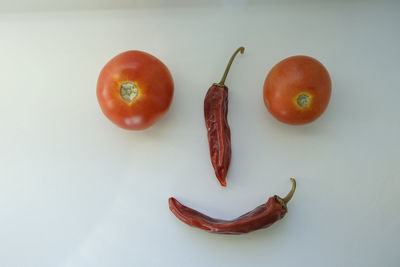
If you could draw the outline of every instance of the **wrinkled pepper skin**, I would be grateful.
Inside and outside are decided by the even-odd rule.
[[[275,222],[283,218],[287,212],[286,206],[278,196],[274,196],[269,198],[267,202],[257,207],[251,211],[233,220],[223,220],[212,218],[197,211],[183,205],[174,198],[172,196],[169,200],[169,208],[177,218],[189,225],[206,231],[211,233],[226,234],[242,234],[265,228],[271,225]]]
[[[204,113],[209,145],[210,155],[211,161],[217,178],[222,186],[226,186],[226,177],[231,160],[231,133],[227,118],[228,110],[228,89],[226,86],[218,84],[213,84],[208,90],[204,102]]]
[[[173,197],[169,198],[169,207],[172,213],[180,220],[189,225],[206,231],[211,233],[226,234],[242,234],[265,228],[266,228],[284,217],[287,212],[287,204],[291,199],[296,189],[296,180],[291,177],[292,187],[289,193],[283,198],[276,195],[272,197],[270,197],[266,203],[261,205],[237,218],[232,220],[215,219],[188,207],[183,205],[174,198]]]
[[[222,186],[226,186],[226,177],[229,167],[231,159],[231,134],[227,119],[228,109],[228,89],[225,85],[225,81],[233,60],[238,53],[243,53],[245,48],[240,46],[232,55],[227,65],[224,73],[219,83],[214,83],[208,90],[204,102],[204,113],[208,137],[211,161],[217,178]]]

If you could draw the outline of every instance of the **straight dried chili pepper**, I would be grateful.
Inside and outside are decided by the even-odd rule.
[[[267,202],[257,207],[251,211],[233,220],[224,220],[212,218],[197,211],[185,206],[178,202],[175,198],[171,197],[169,200],[169,207],[172,212],[179,219],[189,225],[212,233],[227,234],[241,234],[250,232],[270,226],[275,222],[283,218],[287,212],[287,204],[294,194],[296,187],[296,182],[294,178],[291,178],[292,188],[285,198],[281,198],[276,195],[269,198]]]
[[[224,84],[231,65],[238,52],[244,53],[244,47],[240,47],[233,54],[230,59],[220,82],[218,83],[214,83],[208,90],[204,102],[204,113],[206,126],[208,137],[211,161],[217,178],[222,186],[226,186],[226,177],[231,159],[231,134],[227,118],[228,110],[228,87]]]

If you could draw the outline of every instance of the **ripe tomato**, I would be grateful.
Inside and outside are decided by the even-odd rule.
[[[132,50],[124,52],[116,56],[107,63],[99,74],[97,85],[97,98],[103,112],[113,123],[125,129],[134,130],[146,129],[152,125],[163,115],[167,112],[172,100],[174,88],[172,77],[167,67],[157,58],[145,52]]]
[[[315,59],[307,56],[292,56],[281,61],[272,68],[265,80],[263,91],[264,103],[271,114],[280,121],[288,124],[297,125],[309,123],[315,120],[324,112],[328,105],[331,93],[331,80],[328,72],[322,64]]]

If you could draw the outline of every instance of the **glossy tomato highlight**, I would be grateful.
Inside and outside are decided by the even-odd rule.
[[[166,113],[170,106],[173,96],[174,88],[173,79],[167,67],[157,58],[147,53],[141,51],[131,50],[122,53],[111,59],[104,67],[100,73],[97,84],[97,95],[98,101],[103,112],[107,118],[120,127],[130,130],[140,130],[148,128],[152,125]]]
[[[288,124],[297,125],[306,124],[315,120],[324,112],[328,105],[331,94],[331,80],[328,72],[324,66],[314,58],[306,56],[293,56],[283,60],[274,66],[268,74],[265,80],[263,90],[263,96],[265,105],[271,114],[280,121]]]

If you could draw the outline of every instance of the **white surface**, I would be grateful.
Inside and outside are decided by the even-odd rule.
[[[399,266],[400,216],[398,210],[399,196],[400,124],[398,106],[400,95],[399,81],[400,5],[358,2],[334,4],[306,2],[259,6],[227,5],[211,8],[160,8],[112,11],[1,14],[0,19],[0,163],[0,266],[60,266],[64,267],[113,266]],[[114,126],[102,114],[95,96],[97,75],[104,64],[113,56],[128,49],[144,50],[160,58],[171,69],[175,82],[175,95],[170,111],[154,127],[142,132],[128,132]],[[262,100],[262,84],[267,73],[278,60],[296,54],[305,54],[318,58],[327,68],[333,80],[333,92],[330,104],[324,115],[313,124],[297,127],[280,124],[268,114]],[[297,178],[298,188],[285,218],[271,228],[240,236],[213,235],[187,226],[175,218],[168,209],[167,198],[173,196],[186,204],[215,217],[233,218],[255,207],[274,194],[284,195],[289,191],[291,175]],[[246,46],[245,54],[236,58],[227,81],[230,91],[229,120],[232,132],[233,154],[227,188],[221,188],[214,176],[210,162],[203,116],[203,98],[208,87],[219,79],[232,52],[240,45]]]
[[[261,0],[203,0],[199,1],[193,0],[67,0],[60,1],[48,0],[16,0],[12,1],[4,0],[0,4],[0,12],[15,12],[38,11],[61,11],[91,10],[113,9],[132,8],[142,8],[189,7],[210,6],[231,5],[256,4],[263,1]]]

